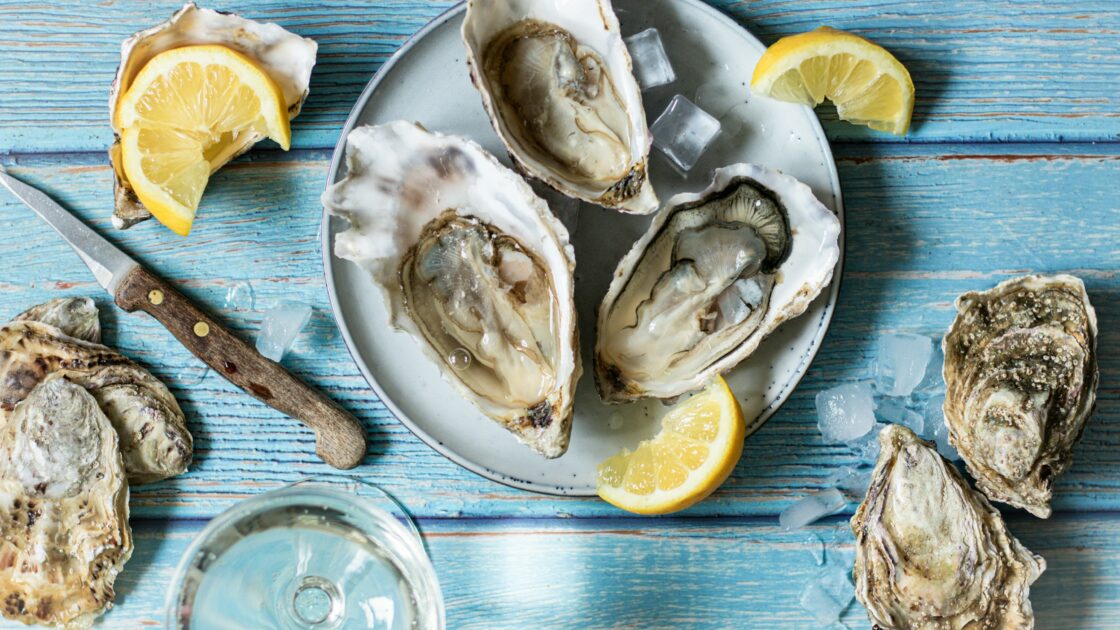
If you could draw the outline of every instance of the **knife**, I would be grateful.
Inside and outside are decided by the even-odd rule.
[[[349,469],[359,464],[366,451],[366,436],[361,426],[354,417],[324,395],[299,380],[277,363],[268,359],[219,324],[191,301],[86,225],[40,190],[19,181],[0,169],[0,182],[58,232],[81,258],[97,280],[113,297],[116,304],[128,312],[143,310],[160,322],[191,352],[228,380],[262,402],[301,422],[313,430],[316,436],[316,452],[323,461],[336,468]]]

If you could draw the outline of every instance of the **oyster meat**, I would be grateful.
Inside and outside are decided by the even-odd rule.
[[[630,56],[620,35],[618,21],[609,0],[567,0],[563,2],[541,2],[533,0],[469,0],[462,30],[471,76],[493,125],[518,168],[569,196],[630,213],[648,214],[658,209],[658,201],[648,177],[647,166],[652,137],[646,123],[639,86],[633,76]]]
[[[817,200],[808,187],[790,176],[752,164],[739,164],[717,169],[711,186],[697,194],[678,194],[655,217],[650,227],[620,262],[598,313],[598,332],[595,349],[595,375],[600,397],[614,404],[648,396],[667,400],[699,388],[712,377],[735,366],[755,350],[763,338],[784,322],[801,314],[830,281],[839,256],[840,223],[836,215]]]
[[[918,438],[906,427],[891,425],[880,431],[880,453],[867,494],[850,522],[856,538],[855,580],[856,597],[866,608],[874,628],[906,630],[1008,630],[1033,628],[1034,618],[1029,598],[1029,587],[1047,567],[1043,558],[1027,550],[1007,529],[999,513],[982,494],[970,488],[958,471],[938,454],[934,445]]]
[[[11,411],[40,383],[56,373],[87,389],[119,435],[119,446],[129,481],[136,484],[158,481],[185,472],[192,458],[192,439],[185,422],[185,418],[175,399],[164,385],[143,368],[106,346],[92,342],[100,336],[96,307],[89,298],[67,298],[32,308],[0,328],[0,418]],[[86,337],[82,340],[66,332]]]
[[[115,579],[133,551],[128,519],[128,488],[116,434],[110,422],[86,388],[69,381],[62,373],[54,373],[38,384],[8,413],[0,415],[0,611],[5,617],[23,622],[78,628],[90,627],[94,619],[112,605]]]
[[[290,120],[298,115],[309,92],[310,75],[316,60],[317,44],[313,40],[296,35],[275,24],[252,21],[233,14],[198,8],[193,2],[186,4],[167,21],[134,34],[122,43],[120,64],[110,90],[109,109],[115,139],[109,153],[115,174],[115,209],[112,223],[123,230],[151,216],[133,192],[121,165],[117,105],[143,66],[156,55],[171,49],[194,45],[213,44],[225,46],[243,54],[256,63],[279,87],[284,97]],[[212,148],[208,157],[212,173],[249,149],[264,137],[261,133],[255,131],[224,139]]]
[[[1042,518],[1049,517],[1053,480],[1070,467],[1072,450],[1081,435],[1095,405],[1098,374],[1096,355],[1097,320],[1081,279],[1067,275],[1032,275],[1004,281],[989,291],[965,293],[957,301],[957,316],[944,340],[946,395],[944,409],[950,438],[980,488],[989,498],[1025,509]]]
[[[547,457],[557,457],[566,451],[570,432],[574,387],[580,371],[573,293],[574,256],[566,230],[526,183],[476,144],[462,138],[432,133],[413,123],[400,121],[354,129],[347,138],[347,176],[324,192],[322,202],[328,211],[349,221],[351,228],[335,237],[335,254],[368,271],[385,299],[392,326],[412,336],[446,379],[466,398],[532,448]]]

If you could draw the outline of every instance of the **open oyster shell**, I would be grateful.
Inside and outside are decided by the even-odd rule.
[[[86,388],[109,419],[119,435],[119,445],[130,483],[137,484],[157,481],[185,472],[192,458],[192,439],[185,422],[185,418],[174,397],[163,384],[143,368],[106,346],[69,336],[64,331],[94,336],[96,308],[88,298],[68,298],[32,308],[0,328],[0,418],[11,411],[40,383],[56,373]],[[56,326],[30,319],[40,317]]]
[[[738,164],[717,169],[711,186],[699,193],[673,196],[618,265],[598,313],[595,374],[600,397],[610,404],[646,397],[670,399],[693,390],[742,361],[779,325],[803,313],[811,302],[830,281],[839,256],[840,223],[836,215],[817,200],[807,185],[785,174],[752,164]]]
[[[1053,480],[1071,466],[1072,450],[1095,406],[1098,372],[1096,357],[1097,321],[1082,281],[1070,275],[1043,276],[1033,275],[1007,280],[989,291],[964,293],[956,302],[958,314],[944,340],[946,396],[944,405],[949,437],[984,493],[992,499],[1021,507],[1042,518],[1049,517]]]
[[[867,494],[850,522],[856,538],[855,582],[857,599],[865,606],[874,628],[905,630],[1007,630],[1032,628],[1034,619],[1029,599],[1029,587],[1047,567],[1044,559],[1028,550],[1009,533],[999,513],[982,494],[972,489],[954,467],[940,457],[932,443],[921,440],[905,427],[891,424],[880,432],[880,452]]]
[[[71,382],[56,372],[34,387],[9,413],[0,414],[0,611],[5,617],[23,622],[71,628],[88,628],[96,617],[112,605],[115,579],[132,552],[132,540],[128,522],[128,486],[114,428],[87,389]]]
[[[241,53],[257,63],[279,87],[284,96],[290,119],[298,115],[309,92],[310,75],[316,60],[317,44],[313,40],[296,35],[275,24],[255,22],[232,14],[199,8],[193,2],[186,4],[167,21],[134,34],[122,43],[120,64],[110,90],[109,105],[110,117],[115,139],[109,152],[115,175],[115,207],[113,222],[116,227],[125,229],[152,216],[134,194],[120,163],[119,135],[121,131],[117,125],[117,109],[119,101],[143,66],[155,56],[165,51],[191,45],[216,44],[225,46]],[[213,172],[249,149],[264,136],[255,131],[228,140],[210,159]]]
[[[571,197],[631,213],[646,214],[657,210],[658,202],[647,173],[652,135],[647,127],[640,91],[610,0],[566,0],[560,3],[531,0],[469,0],[462,30],[471,76],[493,125],[519,169]]]
[[[574,254],[566,230],[523,180],[476,144],[463,138],[432,133],[413,123],[398,121],[376,126],[355,128],[347,137],[347,176],[323,192],[322,203],[330,213],[345,218],[352,227],[335,238],[335,254],[368,271],[385,299],[392,326],[411,335],[448,381],[468,400],[546,458],[564,454],[570,436],[574,387],[580,371],[573,293]]]

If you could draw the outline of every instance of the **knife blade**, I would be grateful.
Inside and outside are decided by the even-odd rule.
[[[266,358],[203,311],[198,306],[93,230],[39,189],[21,182],[0,168],[0,182],[53,228],[75,251],[93,274],[98,283],[112,295],[117,305],[129,312],[142,310],[153,316],[189,350],[225,378],[259,400],[310,427],[315,432],[317,453],[328,465],[347,470],[359,464],[366,451],[366,433],[354,417],[320,392],[302,382],[277,363]]]

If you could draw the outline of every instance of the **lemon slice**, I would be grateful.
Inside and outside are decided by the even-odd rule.
[[[169,50],[154,57],[142,68],[121,100],[116,114],[118,127],[121,131],[121,160],[125,174],[138,198],[157,219],[182,236],[188,233],[210,174],[257,140],[268,136],[286,150],[290,147],[290,126],[283,94],[274,81],[249,58],[231,49],[216,45],[198,45]]]
[[[755,68],[751,84],[752,92],[785,101],[815,106],[827,98],[833,102],[841,119],[898,135],[905,135],[909,127],[914,104],[914,87],[908,71],[894,56],[882,47],[853,34],[823,26],[810,32],[782,38],[767,49]]]
[[[727,479],[741,456],[745,434],[745,424],[741,407],[724,380],[718,376],[705,390],[675,405],[662,420],[662,429],[654,438],[641,442],[633,452],[626,449],[604,461],[598,468],[597,492],[601,498],[622,509],[641,514],[665,514],[687,508],[711,494]]]

